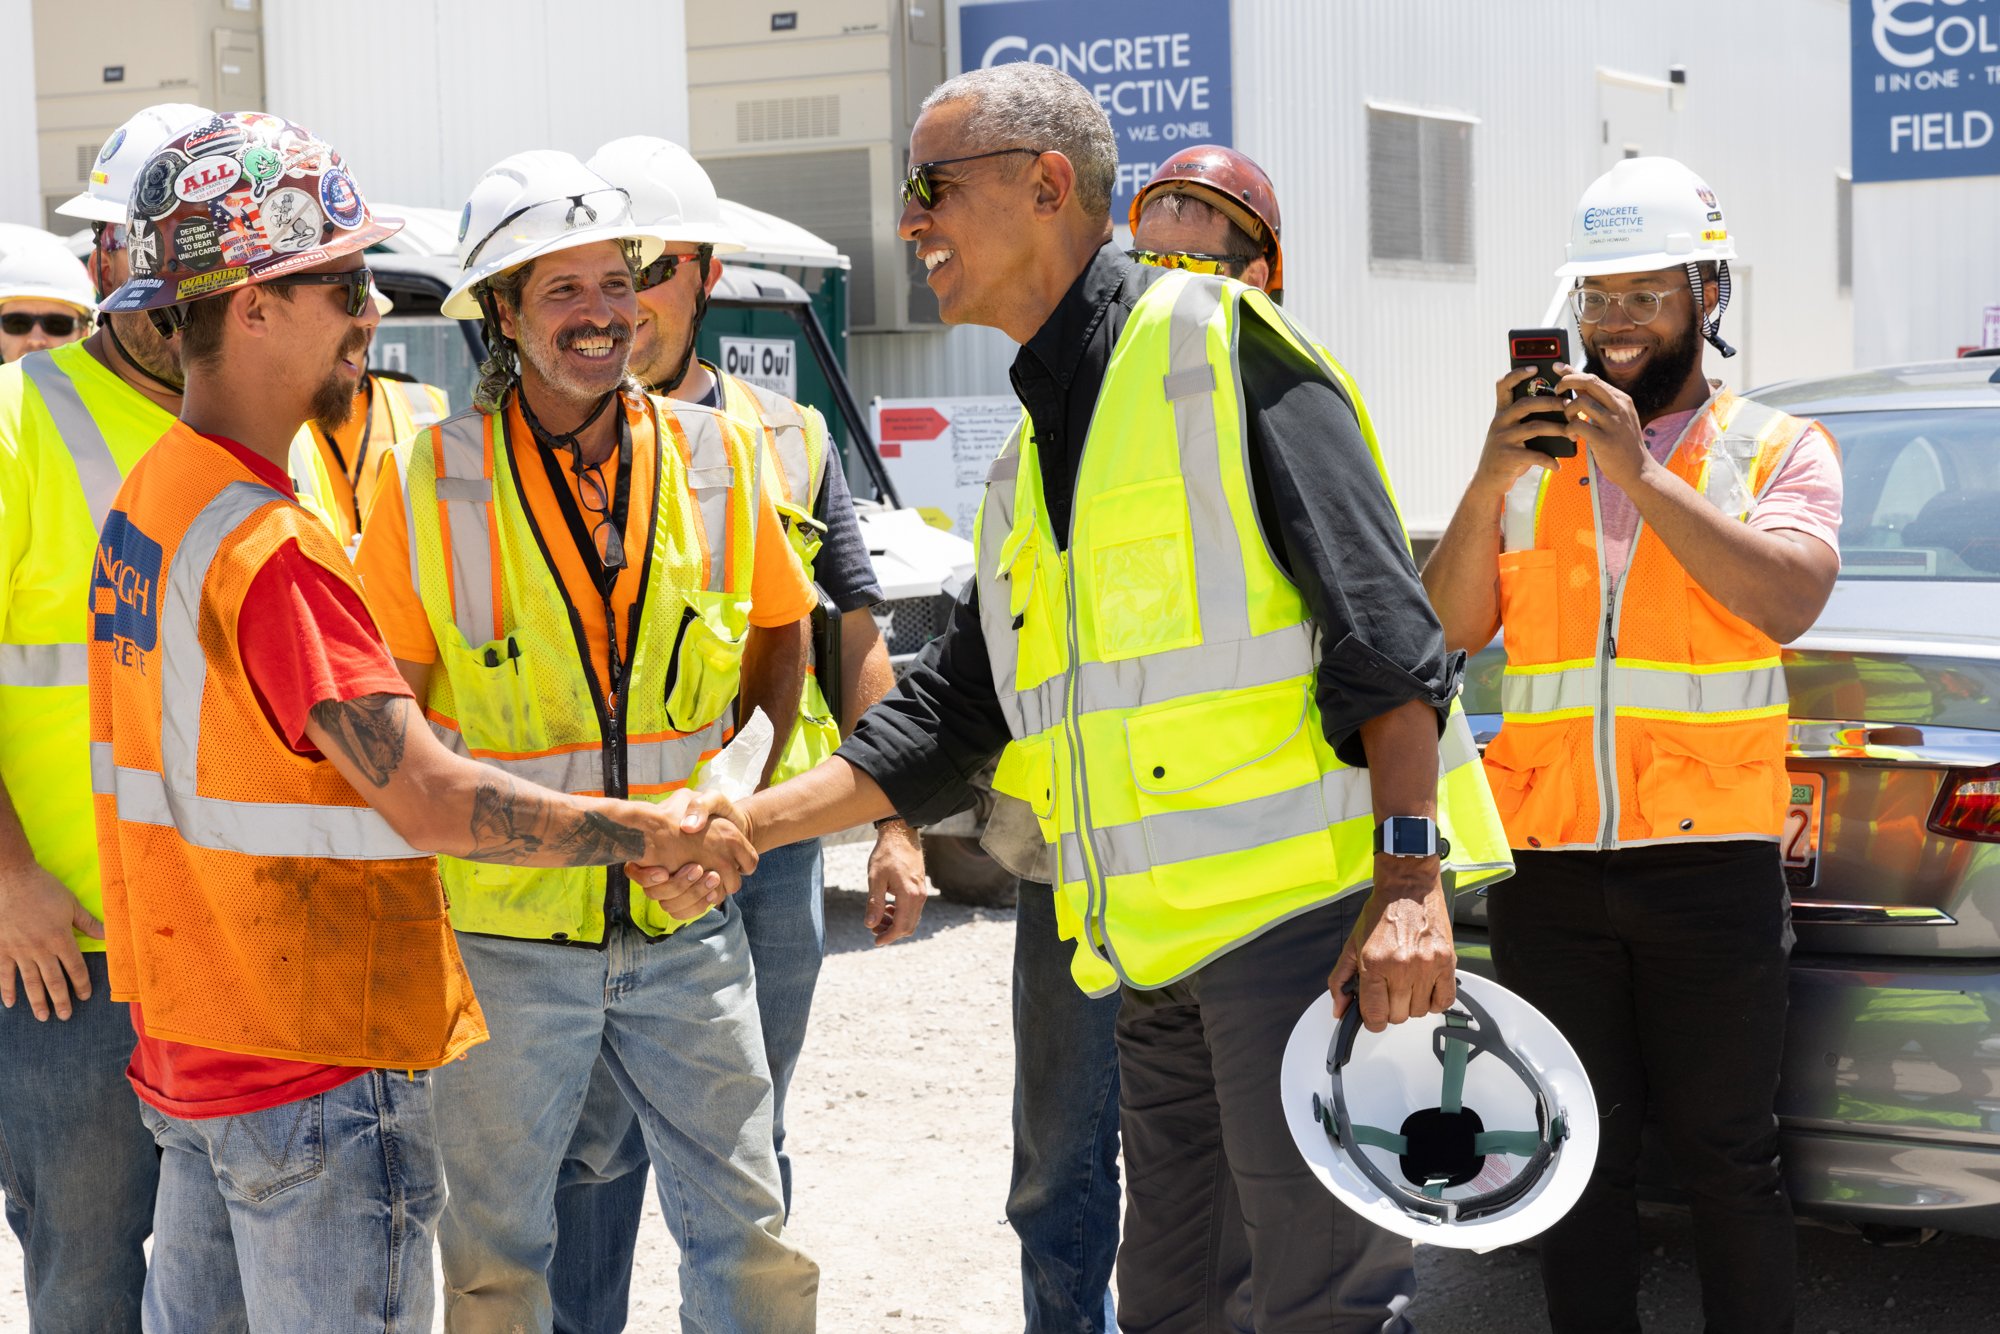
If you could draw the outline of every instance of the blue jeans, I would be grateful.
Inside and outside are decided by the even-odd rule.
[[[126,1005],[111,1000],[104,953],[85,953],[92,998],[74,1003],[71,1019],[36,1021],[25,999],[0,1012],[0,1190],[4,1190],[6,1220],[23,1246],[28,1316],[36,1334],[91,1334],[138,1330],[146,1267],[143,1244],[151,1229],[159,1157],[125,1073],[135,1043]]]
[[[558,1180],[556,1200],[557,1248],[547,1271],[557,1330],[567,1334],[614,1334],[625,1327],[632,1264],[646,1187],[647,1154],[636,1118],[604,1062],[600,1061]],[[786,1094],[803,1046],[824,948],[823,875],[820,840],[812,839],[769,851],[732,900],[741,914],[756,977],[756,998],[765,1054],[773,1082],[773,1136],[787,1217],[792,1199],[791,1159],[784,1151]]]
[[[779,1178],[771,1137],[772,1091],[763,1051],[749,949],[733,899],[722,906],[669,936],[653,939],[628,926],[613,928],[603,950],[460,933],[459,946],[488,1020],[492,1040],[437,1073],[439,1126],[450,1196],[440,1230],[449,1330],[550,1330],[554,1322],[548,1278],[557,1235],[555,1196],[559,1170],[578,1127],[600,1055],[623,1099],[633,1107],[658,1181],[663,1212],[679,1247],[683,1331],[807,1331],[814,1325],[818,1268],[784,1238]]]
[[[432,1112],[433,1084],[430,1072],[368,1071],[330,1091],[265,1110],[231,1117],[182,1119],[141,1107],[163,1154],[155,1223],[156,1240],[144,1298],[146,1334],[209,1334],[326,1330],[428,1333],[436,1302],[431,1270],[433,1240],[444,1197]]]
[[[1013,1016],[1016,1065],[1013,1108],[1014,1158],[1006,1215],[1020,1240],[1026,1334],[1105,1334],[1115,1328],[1109,1283],[1119,1239],[1119,1083],[1115,1033],[1120,997],[1091,998],[1076,987],[1068,967],[1075,943],[1058,938],[1051,886],[1023,880],[1018,885],[1013,984]]]

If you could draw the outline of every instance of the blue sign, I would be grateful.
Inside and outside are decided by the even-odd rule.
[[[961,58],[966,70],[1025,60],[1056,66],[1091,90],[1108,114],[1118,141],[1119,166],[1112,210],[1114,221],[1123,224],[1132,197],[1164,160],[1187,146],[1232,143],[1230,0],[1096,0],[1086,5],[1070,0],[1017,0],[1013,3],[967,5],[960,9]]]
[[[2000,0],[1851,0],[1852,178],[1856,183],[2000,174],[2000,136],[1996,136],[1996,118],[2000,116]]]

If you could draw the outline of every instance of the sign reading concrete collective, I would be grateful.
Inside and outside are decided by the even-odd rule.
[[[1851,0],[1852,177],[1856,183],[2000,174],[2000,137],[1996,137],[1996,117],[2000,117],[2000,0]]]
[[[1034,61],[1061,69],[1093,92],[1108,114],[1117,137],[1119,165],[1112,215],[1122,225],[1132,196],[1163,161],[1190,144],[1232,142],[1230,0],[1017,0],[1012,3],[968,5],[960,10],[961,59],[966,70],[1019,61]]]

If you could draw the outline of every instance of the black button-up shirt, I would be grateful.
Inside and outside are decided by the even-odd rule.
[[[1413,699],[1426,700],[1444,718],[1462,670],[1463,654],[1446,654],[1441,627],[1418,578],[1403,531],[1342,389],[1257,318],[1242,321],[1239,349],[1254,501],[1268,546],[1299,590],[1320,636],[1315,691],[1327,740],[1346,763],[1363,764],[1359,725]],[[874,779],[904,817],[921,826],[962,809],[972,797],[969,782],[1011,739],[992,678],[973,585],[956,603],[947,632],[925,649],[899,686],[867,713],[838,753]],[[1114,347],[1139,296],[1164,271],[1136,265],[1111,244],[1099,250],[1012,364],[1012,384],[1028,415],[1041,464],[1046,512],[1058,541],[1067,544],[1079,459]]]

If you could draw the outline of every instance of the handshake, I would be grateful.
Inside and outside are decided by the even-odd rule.
[[[679,790],[657,805],[643,805],[646,860],[626,862],[625,873],[668,914],[680,921],[691,921],[740,888],[741,878],[755,870],[758,861],[749,818],[736,803],[719,793]]]

